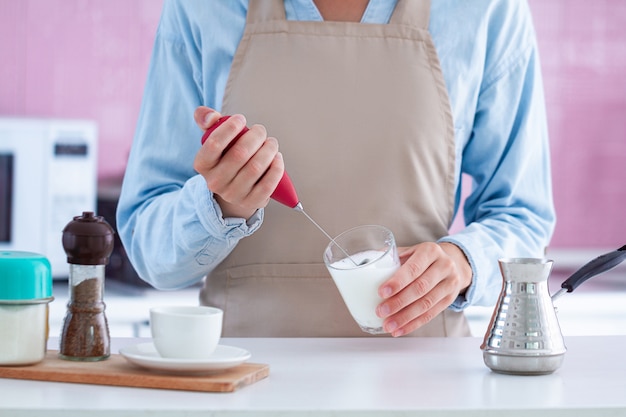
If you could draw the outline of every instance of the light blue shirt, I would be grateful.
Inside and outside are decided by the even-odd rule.
[[[461,173],[472,177],[472,189],[464,203],[463,214],[467,228],[440,240],[457,244],[465,253],[473,270],[473,282],[464,297],[459,297],[451,307],[456,310],[472,305],[492,305],[496,300],[502,284],[497,262],[500,257],[542,257],[553,231],[555,219],[552,197],[548,139],[542,82],[536,41],[529,8],[525,0],[432,0],[430,29],[440,59],[451,103],[455,127],[457,191],[455,213],[461,204]],[[253,233],[263,221],[263,210],[259,210],[251,219],[222,218],[221,212],[203,178],[193,170],[193,160],[200,146],[201,132],[193,120],[194,109],[201,104],[220,110],[231,63],[245,26],[247,0],[165,0],[147,79],[143,101],[118,207],[117,226],[124,246],[138,274],[158,289],[176,289],[199,282],[230,253],[239,240]],[[285,0],[287,20],[323,20],[311,0]],[[371,0],[363,18],[366,23],[387,23],[395,6],[395,0]]]

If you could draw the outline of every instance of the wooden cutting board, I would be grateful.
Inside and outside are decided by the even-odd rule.
[[[212,392],[231,392],[269,376],[269,366],[265,364],[245,363],[216,373],[199,375],[182,375],[170,373],[162,373],[139,367],[130,363],[122,356],[118,354],[112,354],[107,360],[94,362],[79,362],[63,360],[58,358],[58,351],[48,351],[44,360],[38,364],[27,366],[0,367],[0,377],[5,378],[90,384],[133,387]]]

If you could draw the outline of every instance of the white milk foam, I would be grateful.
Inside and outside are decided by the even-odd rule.
[[[345,258],[332,264],[330,270],[331,275],[355,321],[362,327],[374,329],[382,327],[383,320],[376,315],[376,307],[383,300],[378,295],[378,288],[385,281],[399,268],[399,262],[395,262],[391,252],[386,254],[381,251],[370,250],[351,255],[352,260]],[[368,259],[368,263],[355,268],[354,263],[358,265]]]

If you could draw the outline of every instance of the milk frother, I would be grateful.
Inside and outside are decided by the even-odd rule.
[[[336,243],[332,237],[316,222],[305,212],[302,203],[300,202],[294,185],[286,171],[284,171],[283,175],[277,187],[272,194],[271,198],[280,203],[286,206],[304,214],[331,242]],[[222,117],[205,131],[200,142],[204,144],[208,137],[213,131],[230,117],[228,115]],[[242,135],[246,133],[249,129],[246,125],[240,133],[230,142],[224,150],[223,153],[227,152]],[[357,264],[344,249],[337,245],[337,246],[356,266]]]

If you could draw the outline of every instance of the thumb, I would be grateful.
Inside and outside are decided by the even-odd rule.
[[[198,106],[194,112],[194,119],[199,128],[205,131],[216,122],[221,117],[220,113],[213,109],[205,106]]]

